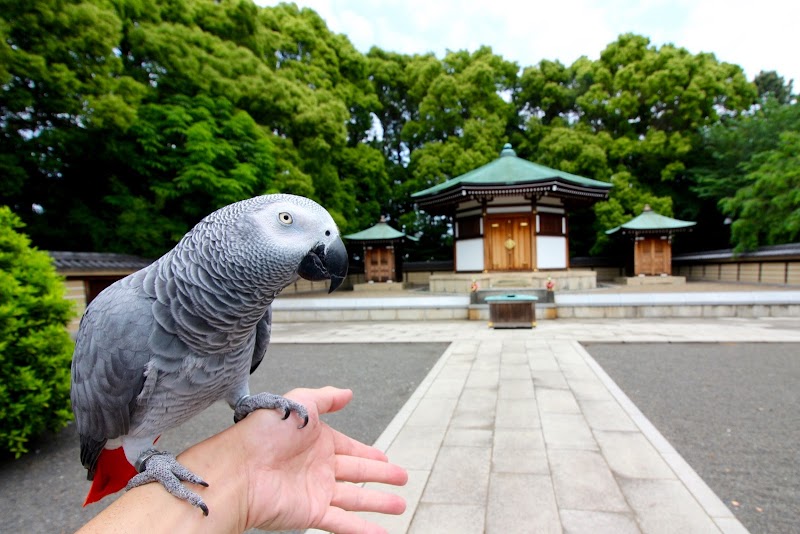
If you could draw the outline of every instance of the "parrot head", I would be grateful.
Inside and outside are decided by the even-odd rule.
[[[330,280],[329,294],[338,288],[346,277],[348,269],[348,255],[339,233],[338,227],[328,212],[321,206],[308,198],[285,194],[278,194],[260,197],[264,202],[247,217],[257,235],[253,236],[265,246],[269,253],[264,256],[269,264],[271,273],[282,272],[292,281],[299,277],[312,281]]]

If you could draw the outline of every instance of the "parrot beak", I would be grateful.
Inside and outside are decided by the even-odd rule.
[[[304,257],[297,271],[300,276],[306,280],[315,281],[330,279],[329,294],[338,288],[342,283],[347,274],[349,261],[347,252],[342,239],[338,237],[325,248],[325,244],[318,244]]]

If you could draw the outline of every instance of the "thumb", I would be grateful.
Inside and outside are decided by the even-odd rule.
[[[319,414],[332,413],[342,409],[353,399],[353,392],[349,389],[342,389],[329,386],[318,389],[299,388],[289,392],[284,396],[303,404],[307,407],[312,403],[316,405]]]

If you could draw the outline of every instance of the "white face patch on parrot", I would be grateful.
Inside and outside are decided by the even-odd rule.
[[[249,219],[255,226],[258,237],[270,250],[273,258],[280,257],[287,267],[293,266],[292,272],[304,256],[321,244],[326,247],[339,236],[336,225],[329,213],[320,205],[307,198],[281,194],[282,198],[264,205],[258,210],[251,213]]]
[[[299,277],[309,280],[331,280],[330,291],[340,286],[347,272],[347,253],[334,220],[324,208],[310,199],[289,195],[278,195],[271,202],[265,203],[246,217],[251,230],[243,232],[243,247],[251,246],[259,250],[258,256],[267,270],[263,275],[281,289]]]
[[[296,203],[289,200],[282,200],[268,204],[262,209],[253,213],[253,220],[260,229],[267,240],[304,254],[316,245],[324,241],[334,233],[338,233],[335,223],[326,210],[311,200],[300,197],[289,197],[289,199],[296,198],[301,201]]]

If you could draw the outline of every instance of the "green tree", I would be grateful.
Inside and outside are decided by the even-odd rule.
[[[788,131],[800,131],[800,106],[783,104],[776,99],[768,98],[763,104],[752,112],[720,121],[702,130],[704,152],[702,161],[692,168],[692,177],[695,184],[693,190],[699,197],[715,201],[734,196],[737,191],[749,184],[744,167],[756,154],[778,148],[781,133]]]
[[[4,0],[0,2],[0,32],[3,38],[0,47],[0,130],[0,173],[5,179],[0,201],[16,208],[30,224],[34,217],[29,208],[34,202],[51,206],[64,198],[60,185],[69,165],[69,152],[75,147],[88,142],[86,134],[90,128],[125,128],[134,120],[136,104],[141,93],[138,83],[122,74],[122,61],[113,49],[121,36],[121,23],[108,1],[46,0],[34,2],[19,2]],[[42,225],[31,225],[29,229],[36,234]]]
[[[497,157],[515,113],[511,100],[516,89],[518,65],[492,53],[491,48],[483,47],[471,54],[465,51],[448,53],[437,76],[431,79],[419,105],[419,118],[405,122],[401,135],[411,147],[419,146],[411,150],[409,166],[412,175],[404,187],[406,194],[426,188],[485,164]],[[419,93],[422,86],[418,83],[415,89]]]
[[[74,311],[70,303],[64,299],[64,284],[57,274],[48,255],[30,247],[29,238],[16,231],[22,227],[22,221],[3,205],[0,209],[0,450],[8,451],[18,457],[27,451],[27,443],[47,430],[56,431],[63,427],[72,417],[69,401],[70,389],[70,364],[73,345],[65,328]]]
[[[381,50],[374,46],[368,53],[368,74],[379,102],[379,107],[373,112],[377,125],[374,138],[369,141],[370,145],[381,151],[386,163],[386,170],[391,188],[387,211],[396,218],[409,211],[408,189],[402,186],[412,177],[409,166],[411,152],[421,147],[424,142],[413,137],[403,135],[403,131],[408,121],[418,121],[420,117],[419,106],[431,82],[443,72],[442,63],[432,54],[410,56]]]
[[[781,104],[790,104],[793,97],[793,80],[786,81],[775,71],[760,71],[758,75],[753,79],[758,91],[758,95],[761,100],[773,99]]]
[[[373,223],[387,199],[387,175],[378,150],[370,145],[373,111],[380,106],[367,74],[368,61],[342,36],[331,33],[317,13],[288,4],[260,9],[249,1],[151,0],[67,2],[70,9],[95,15],[99,19],[60,16],[55,0],[48,10],[17,6],[4,13],[0,31],[9,36],[0,48],[0,56],[13,55],[9,73],[0,69],[0,75],[12,82],[4,86],[4,132],[11,141],[0,152],[0,169],[14,183],[1,194],[24,216],[38,245],[47,247],[136,252],[150,256],[162,252],[199,217],[222,204],[253,195],[277,191],[310,196],[327,206],[344,231]],[[21,76],[38,63],[51,66],[63,57],[65,76],[55,82],[64,98],[45,98],[37,78]],[[20,123],[29,107],[46,118],[30,125]],[[373,202],[364,202],[364,191],[377,194]],[[81,41],[62,19],[76,24]],[[83,49],[90,46],[94,61],[87,61]],[[35,203],[44,207],[37,215],[28,208]],[[42,76],[54,74],[42,68]]]
[[[95,240],[108,250],[133,251],[153,258],[172,246],[202,216],[224,205],[263,193],[291,189],[275,181],[273,147],[268,134],[244,111],[236,109],[224,98],[175,96],[160,104],[147,104],[140,107],[138,119],[118,146],[131,155],[129,166],[118,165],[119,173],[111,179],[111,192],[102,200],[109,209],[102,215],[112,230],[99,229],[107,235],[97,235]]]
[[[782,103],[768,96],[764,102],[750,113],[724,120],[704,130],[704,157],[701,163],[692,168],[693,191],[700,199],[709,203],[714,210],[720,209],[720,218],[727,216],[733,223],[730,227],[731,234],[720,232],[720,239],[728,240],[738,250],[752,249],[760,245],[787,243],[793,234],[792,225],[791,192],[782,192],[782,188],[792,180],[791,167],[780,167],[775,159],[789,154],[788,162],[794,161],[789,150],[795,145],[790,134],[800,131],[800,105]],[[774,219],[764,212],[763,217],[769,217],[773,228],[757,229],[757,224],[765,224],[755,213],[756,206],[770,207],[770,214],[780,215]]]
[[[276,7],[259,10],[256,53],[274,73],[276,83],[264,94],[253,98],[253,107],[265,112],[252,114],[258,122],[272,127],[286,142],[276,144],[277,173],[287,171],[297,176],[309,176],[313,184],[312,197],[327,207],[343,231],[357,231],[374,222],[372,211],[359,212],[355,192],[374,188],[369,182],[373,177],[385,182],[374,187],[381,189],[386,185],[383,171],[374,169],[378,150],[370,146],[357,147],[370,139],[373,113],[381,106],[368,77],[369,62],[345,37],[331,32],[318,14],[309,9],[299,9],[293,4],[282,4]],[[362,170],[349,148],[365,156]]]
[[[741,251],[753,249],[760,245],[770,245],[795,242],[800,238],[800,131],[787,131],[780,134],[778,143],[775,149],[757,153],[745,167],[748,171],[745,178],[750,184],[738,190],[734,196],[723,199],[720,202],[723,212],[734,218],[732,225],[732,240],[736,245],[736,250]]]

